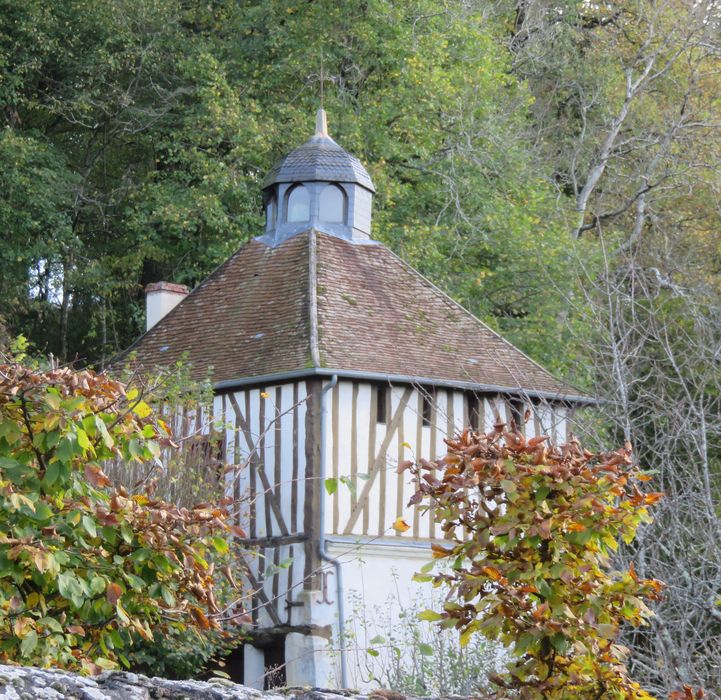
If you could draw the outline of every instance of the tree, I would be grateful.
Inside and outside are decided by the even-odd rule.
[[[624,664],[628,650],[618,644],[621,624],[644,625],[652,615],[644,600],[658,600],[663,585],[657,580],[639,578],[632,563],[626,571],[611,570],[611,557],[621,541],[631,543],[640,524],[649,521],[648,508],[662,498],[660,493],[642,494],[637,484],[650,478],[633,466],[630,448],[596,454],[583,450],[575,439],[562,447],[548,447],[546,436],[526,440],[520,431],[505,432],[499,418],[495,431],[483,436],[468,431],[448,441],[448,455],[434,464],[422,460],[409,468],[418,481],[418,490],[412,501],[426,500],[426,507],[440,523],[450,546],[432,545],[434,559],[449,565],[434,575],[429,568],[415,578],[449,586],[443,611],[422,613],[423,617],[460,630],[462,645],[476,632],[511,647],[514,658],[504,675],[491,678],[495,684],[528,700],[615,698],[619,700],[651,698],[628,674]]]
[[[514,76],[526,80],[535,100],[532,108],[539,158],[559,189],[559,201],[568,213],[569,239],[578,234],[599,253],[590,265],[586,248],[577,255],[575,296],[568,298],[565,356],[568,377],[603,399],[592,420],[575,426],[598,444],[631,441],[641,463],[654,472],[654,488],[665,492],[653,522],[642,529],[631,550],[620,554],[626,562],[633,557],[640,576],[656,576],[668,582],[666,593],[648,627],[623,636],[633,651],[630,663],[634,677],[661,696],[682,684],[699,685],[720,694],[721,616],[718,603],[721,586],[721,533],[718,526],[721,498],[720,348],[721,290],[719,283],[719,154],[718,81],[721,54],[718,3],[675,0],[589,3],[546,0],[516,0],[498,5],[507,23]]]
[[[127,661],[126,654],[135,639],[149,640],[172,629],[220,630],[221,615],[214,594],[214,569],[227,565],[230,535],[243,535],[227,519],[229,503],[182,508],[137,492],[131,496],[123,487],[115,488],[101,468],[104,461],[118,456],[129,463],[156,460],[171,434],[137,391],[103,375],[66,368],[41,370],[10,362],[0,365],[0,586],[0,659],[22,663],[80,669],[91,674]]]

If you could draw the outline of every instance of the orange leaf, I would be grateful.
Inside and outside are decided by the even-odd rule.
[[[635,568],[633,562],[631,562],[629,568],[629,574],[633,581],[637,583],[639,580],[638,576],[635,571]]]
[[[495,581],[500,581],[503,577],[502,573],[496,568],[492,566],[484,566],[481,571],[486,574],[490,578]]]
[[[539,607],[535,609],[532,613],[533,618],[538,621],[542,619],[549,608],[548,602],[543,602]]]
[[[403,518],[399,517],[393,524],[393,528],[396,532],[401,533],[408,531],[410,528],[410,526]]]
[[[546,435],[542,436],[538,436],[528,439],[528,447],[532,449],[536,447],[540,444],[548,440],[550,438]]]
[[[106,597],[108,601],[111,605],[115,606],[123,593],[122,588],[115,582],[108,584],[106,591]]]
[[[198,626],[204,629],[209,629],[211,626],[209,621],[207,617],[201,609],[196,607],[191,607],[190,612],[191,616]]]
[[[432,544],[431,547],[432,553],[432,557],[435,559],[447,557],[452,555],[453,551],[436,544]]]
[[[236,525],[229,526],[229,531],[238,538],[245,539],[247,538],[247,534],[245,530],[240,527]]]

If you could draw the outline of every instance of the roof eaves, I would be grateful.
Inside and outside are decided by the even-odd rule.
[[[577,394],[526,389],[518,386],[514,387],[407,375],[316,367],[216,382],[213,387],[217,392],[252,385],[265,385],[312,377],[331,377],[335,375],[341,378],[365,380],[370,382],[424,386],[434,386],[496,394],[505,394],[572,404],[597,405],[603,403],[600,399]]]

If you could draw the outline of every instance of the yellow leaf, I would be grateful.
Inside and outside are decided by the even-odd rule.
[[[59,395],[52,393],[48,393],[45,398],[47,404],[54,410],[59,410],[61,402],[61,399]]]
[[[462,632],[460,636],[460,647],[465,648],[468,644],[474,631],[472,628],[468,628]]]
[[[148,416],[152,413],[152,410],[148,404],[143,401],[139,401],[133,408],[133,412],[141,418],[144,418]]]
[[[410,526],[402,517],[397,518],[392,527],[397,532],[401,533],[405,532],[410,529]]]
[[[412,446],[407,442],[402,442],[400,446],[408,449],[412,449]]]
[[[261,398],[266,399],[268,399],[270,396],[268,392],[261,392],[260,394]]]

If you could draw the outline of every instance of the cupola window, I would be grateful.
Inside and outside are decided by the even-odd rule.
[[[295,223],[306,222],[310,220],[310,194],[308,189],[301,184],[292,188],[288,194],[286,200],[286,220],[290,223]]]
[[[346,213],[346,195],[342,188],[334,184],[327,186],[322,190],[319,203],[320,221],[326,223],[345,223]]]

